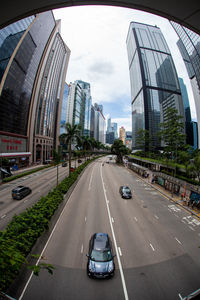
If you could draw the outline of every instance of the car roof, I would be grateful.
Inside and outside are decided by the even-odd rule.
[[[109,241],[109,237],[107,233],[97,233],[95,234],[94,235],[94,241],[93,248],[96,250],[103,250],[108,249],[110,248]]]
[[[121,186],[122,189],[131,189],[127,186]]]
[[[20,190],[26,186],[17,186],[17,187],[12,190],[16,190],[14,191],[19,190]]]

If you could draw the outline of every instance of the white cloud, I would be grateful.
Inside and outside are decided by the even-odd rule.
[[[114,118],[113,117],[112,122],[114,122],[118,124],[118,130],[119,132],[119,128],[123,126],[124,127],[126,131],[132,131],[132,126],[131,115],[130,117],[124,118]]]
[[[186,72],[185,67],[176,45],[177,37],[168,20],[152,14],[136,10],[117,7],[103,6],[81,6],[77,7],[72,7],[54,10],[55,19],[61,19],[61,33],[65,42],[71,50],[71,54],[66,81],[69,82],[79,79],[91,83],[92,101],[101,104],[108,102],[115,103],[116,99],[122,98],[123,94],[130,98],[130,84],[128,62],[126,46],[126,39],[130,22],[133,21],[140,22],[152,25],[157,25],[163,33],[171,50],[178,73],[178,76],[183,78],[187,86],[193,117],[195,116],[194,111],[194,103],[191,89],[188,77]],[[131,108],[125,104],[124,111],[127,111],[127,117],[130,119]],[[121,119],[121,121],[126,122],[126,119]]]

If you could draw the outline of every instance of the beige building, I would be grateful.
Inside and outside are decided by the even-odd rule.
[[[122,140],[124,145],[125,145],[125,136],[126,138],[125,128],[122,126],[119,130],[119,139]]]

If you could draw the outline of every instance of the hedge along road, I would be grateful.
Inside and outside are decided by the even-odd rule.
[[[10,221],[15,214],[18,215],[26,209],[30,207],[35,203],[43,196],[47,195],[48,191],[55,187],[57,183],[57,167],[51,167],[46,169],[45,169],[32,174],[26,175],[13,181],[4,184],[0,186],[0,230],[3,230]],[[21,200],[13,200],[11,194],[12,189],[18,185],[22,185],[30,187],[32,189],[32,193]],[[58,170],[59,178],[59,183],[68,175],[69,171],[69,167],[63,167],[59,164],[59,172]]]
[[[71,191],[74,185],[71,184],[76,183],[78,176],[85,167],[91,162],[89,161],[80,166],[70,177],[66,177],[57,188],[50,191],[46,197],[42,197],[35,205],[19,215],[14,217],[13,219],[6,228],[0,235],[0,250],[1,254],[0,267],[0,271],[1,275],[0,280],[0,290],[6,290],[20,269],[25,258],[29,253],[38,238],[44,231],[48,234],[48,231],[45,231],[49,226],[49,221],[56,212],[59,217],[59,212],[62,207],[58,205],[63,201],[63,194],[68,193]],[[36,244],[34,248],[38,247],[36,242]],[[57,211],[58,206],[59,206],[59,210]],[[13,286],[16,286],[16,282]]]

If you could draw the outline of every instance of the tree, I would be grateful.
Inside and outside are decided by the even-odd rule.
[[[60,148],[58,151],[58,153],[54,148],[53,150],[53,157],[54,165],[57,166],[57,187],[58,185],[58,169],[60,161],[62,156],[60,152]]]
[[[197,179],[200,183],[200,152],[198,152],[194,158],[194,159],[191,160],[186,169],[187,173],[191,176],[193,177],[191,178]]]
[[[117,155],[117,160],[115,160],[119,163],[122,163],[123,161],[123,156],[129,153],[129,152],[126,146],[124,145],[122,140],[115,140],[112,146],[111,147],[111,152],[116,155]]]
[[[74,143],[78,141],[79,143],[80,139],[80,133],[81,129],[80,125],[72,125],[69,123],[67,123],[62,126],[63,128],[64,126],[66,133],[64,133],[59,136],[59,140],[64,144],[68,145],[69,157],[69,177],[71,174],[71,160],[72,149],[72,145],[73,141]]]
[[[149,131],[144,129],[139,129],[136,134],[136,142],[135,140],[136,144],[137,148],[138,148],[145,152],[146,153],[148,151],[152,151],[153,149],[152,141],[152,137],[150,135]]]
[[[179,115],[177,109],[172,108],[168,107],[166,111],[166,122],[160,124],[160,130],[159,135],[163,141],[164,143],[164,151],[167,155],[168,158],[171,157],[171,159],[177,158],[178,151],[181,150],[185,149],[185,142],[186,136],[184,133],[184,124],[182,121],[183,117]]]
[[[85,159],[86,161],[86,151],[92,148],[92,144],[91,139],[89,136],[82,136],[81,139],[83,151],[84,151]]]

